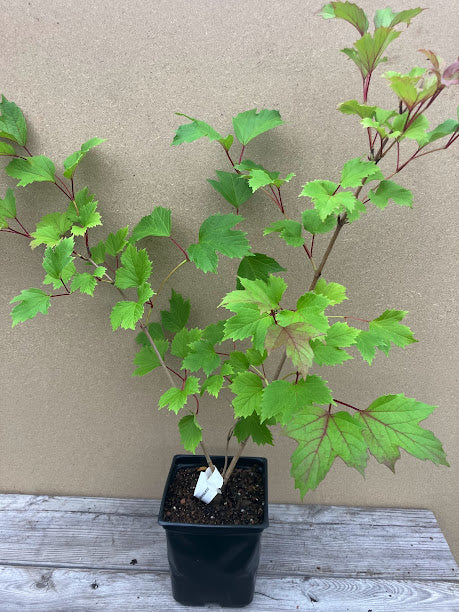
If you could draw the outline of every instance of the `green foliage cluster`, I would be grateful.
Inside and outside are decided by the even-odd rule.
[[[74,177],[79,164],[91,149],[104,141],[93,137],[63,161],[63,180],[57,176],[54,163],[43,155],[34,156],[28,151],[26,122],[20,109],[3,96],[0,108],[0,155],[12,157],[5,169],[21,188],[33,182],[53,182],[67,198],[67,208],[44,216],[30,234],[17,218],[14,190],[8,189],[0,204],[0,230],[28,238],[32,248],[43,247],[44,283],[53,289],[30,288],[11,299],[13,326],[47,312],[56,297],[80,292],[92,296],[100,283],[111,283],[121,298],[111,307],[111,328],[138,330],[133,376],[144,376],[161,367],[171,383],[159,399],[159,406],[181,415],[178,425],[184,449],[194,452],[204,437],[199,420],[199,398],[205,393],[224,402],[231,396],[234,424],[231,433],[243,448],[249,438],[259,445],[273,444],[273,426],[278,426],[299,444],[291,457],[293,479],[302,496],[319,485],[337,457],[363,474],[369,454],[392,469],[402,449],[420,459],[448,465],[440,441],[420,424],[435,408],[401,394],[380,396],[366,408],[356,408],[339,399],[322,376],[312,372],[313,367],[335,366],[358,356],[371,365],[378,350],[387,356],[393,347],[403,348],[416,341],[411,330],[403,322],[407,312],[389,308],[371,321],[348,315],[343,307],[347,291],[340,283],[325,280],[321,273],[343,226],[356,222],[371,204],[382,210],[392,203],[412,207],[413,193],[392,179],[409,163],[423,155],[451,146],[459,137],[459,120],[448,119],[431,129],[425,112],[446,87],[458,83],[458,61],[441,71],[439,58],[431,51],[422,50],[432,69],[414,67],[407,75],[391,71],[384,75],[395,97],[393,110],[368,104],[368,89],[375,68],[385,60],[384,51],[401,33],[397,26],[408,25],[422,10],[418,8],[394,13],[389,7],[375,12],[373,33],[366,12],[351,2],[331,2],[322,9],[322,17],[346,20],[359,32],[358,40],[343,52],[357,66],[362,78],[362,101],[350,100],[340,103],[339,112],[358,118],[369,142],[368,150],[346,161],[338,178],[308,181],[300,190],[307,206],[298,219],[287,216],[281,188],[296,175],[292,172],[284,176],[246,158],[246,148],[253,139],[284,124],[278,110],[252,109],[233,117],[233,134],[223,136],[206,122],[181,114],[188,121],[178,127],[172,145],[179,145],[205,138],[221,147],[230,169],[220,170],[207,182],[232,207],[225,213],[218,212],[204,220],[194,241],[186,249],[175,240],[171,210],[158,206],[131,229],[124,227],[90,247],[91,229],[102,224],[97,201],[87,187],[74,191]],[[235,288],[223,297],[220,307],[228,316],[203,328],[189,327],[190,301],[172,288],[169,309],[158,312],[154,302],[179,267],[192,265],[203,273],[216,273],[221,256],[239,259]],[[283,298],[288,286],[282,275],[286,268],[270,256],[252,251],[240,213],[257,191],[265,194],[273,201],[277,218],[264,228],[264,235],[275,234],[289,246],[303,249],[313,277],[308,290],[298,297],[294,306]],[[160,284],[152,286],[152,261],[141,241],[154,237],[159,250],[161,240],[172,240],[183,255]],[[314,237],[318,234],[330,235],[328,247],[316,260]],[[393,171],[385,175],[378,163],[391,151],[396,153]],[[275,358],[279,361],[274,377],[267,376],[264,363]],[[279,378],[286,358],[291,362],[291,373]],[[410,141],[409,157],[403,161],[403,142]]]

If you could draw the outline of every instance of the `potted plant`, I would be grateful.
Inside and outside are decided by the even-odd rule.
[[[233,118],[234,134],[223,135],[205,122],[186,115],[171,144],[178,145],[206,138],[219,148],[228,165],[208,181],[228,209],[208,216],[189,246],[181,245],[174,236],[171,210],[160,206],[134,224],[134,228],[123,227],[95,244],[91,229],[102,224],[95,197],[87,187],[77,187],[75,175],[79,162],[104,140],[93,137],[63,161],[63,177],[59,177],[50,158],[32,153],[27,147],[27,127],[21,110],[3,96],[0,106],[0,154],[10,159],[4,171],[22,187],[34,182],[51,182],[63,193],[64,208],[44,216],[30,233],[20,219],[11,187],[0,201],[0,231],[31,240],[31,248],[43,248],[44,288],[27,288],[11,300],[13,326],[46,313],[57,298],[79,292],[92,296],[99,285],[108,282],[119,296],[110,311],[111,328],[137,330],[134,376],[143,376],[160,369],[167,384],[158,406],[179,415],[178,426],[184,449],[192,455],[175,456],[161,505],[160,522],[166,529],[175,598],[187,604],[221,603],[226,606],[243,606],[252,599],[261,532],[267,525],[266,462],[260,458],[240,458],[249,438],[259,445],[272,444],[275,425],[299,444],[291,457],[291,474],[302,497],[321,482],[337,457],[363,474],[369,453],[392,470],[402,449],[420,459],[448,466],[440,441],[420,424],[435,408],[403,394],[382,395],[364,409],[337,399],[316,368],[336,366],[356,356],[371,364],[378,350],[388,355],[394,346],[402,348],[417,341],[403,321],[407,312],[389,308],[370,321],[345,310],[346,290],[336,279],[324,278],[324,268],[342,231],[349,231],[371,205],[383,210],[394,204],[411,207],[414,195],[398,182],[398,175],[418,158],[449,148],[459,137],[459,121],[450,118],[431,128],[426,113],[446,88],[459,83],[459,61],[443,67],[433,50],[420,50],[429,67],[415,67],[406,74],[388,70],[384,75],[393,95],[392,108],[382,108],[369,98],[370,82],[388,47],[422,10],[418,8],[395,12],[388,8],[376,11],[372,25],[363,10],[350,2],[332,2],[322,7],[322,17],[343,19],[358,31],[357,41],[343,51],[356,66],[362,77],[362,97],[341,102],[338,110],[362,125],[366,145],[351,153],[338,176],[324,176],[303,185],[304,210],[299,218],[290,218],[282,187],[296,175],[277,172],[250,158],[251,140],[284,124],[278,110],[250,109]],[[169,309],[157,312],[156,298],[170,289],[174,273],[184,265],[197,272],[197,282],[208,282],[204,275],[216,273],[220,255],[240,260],[233,286],[222,296],[218,321],[203,328],[189,328],[190,302],[172,288]],[[303,252],[310,276],[301,295],[286,300],[285,266],[266,254],[253,251],[243,225],[244,210],[255,192],[263,192],[272,202],[273,217],[263,233]],[[227,435],[226,456],[212,456],[206,448],[199,418],[199,400],[203,393],[230,404],[235,421]],[[152,238],[173,240],[178,254],[164,280],[151,286],[152,262],[141,241]],[[238,443],[232,458],[228,456],[231,441]],[[195,492],[198,477],[204,488]],[[200,447],[203,456],[193,454]]]

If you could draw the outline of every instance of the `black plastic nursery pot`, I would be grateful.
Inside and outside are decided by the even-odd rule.
[[[173,522],[165,520],[164,509],[167,492],[178,470],[191,467],[197,468],[206,465],[204,456],[175,455],[173,459],[161,502],[158,522],[166,531],[167,547],[173,597],[181,604],[192,606],[202,606],[213,603],[225,607],[243,607],[251,602],[254,594],[256,573],[259,563],[261,534],[269,525],[268,517],[267,460],[263,458],[241,457],[237,464],[238,468],[249,469],[256,465],[262,475],[264,487],[264,506],[262,522],[256,524],[238,525],[211,525]],[[212,455],[212,460],[219,471],[223,467],[224,457]]]

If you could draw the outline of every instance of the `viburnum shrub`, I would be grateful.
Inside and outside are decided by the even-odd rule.
[[[391,203],[411,208],[414,195],[397,181],[403,169],[421,157],[448,149],[459,138],[459,121],[450,118],[431,128],[426,113],[446,88],[459,83],[459,60],[445,66],[433,51],[420,49],[426,67],[413,67],[406,75],[390,70],[383,75],[394,96],[392,108],[382,108],[368,98],[374,70],[386,60],[385,50],[423,9],[418,8],[395,12],[388,8],[376,11],[372,27],[363,9],[349,2],[331,2],[322,8],[322,17],[346,20],[358,31],[358,39],[342,52],[357,66],[362,78],[362,98],[343,101],[337,108],[363,127],[363,148],[352,152],[338,176],[327,176],[305,183],[300,193],[305,209],[299,218],[291,217],[281,191],[296,174],[283,175],[251,160],[250,145],[254,138],[284,124],[278,111],[252,109],[233,117],[234,134],[223,136],[206,122],[181,114],[187,121],[178,127],[172,144],[176,146],[206,137],[220,153],[220,163],[227,165],[208,181],[215,190],[215,204],[224,203],[227,211],[214,213],[205,220],[189,246],[180,245],[175,238],[170,209],[160,206],[138,221],[131,232],[126,225],[95,244],[91,239],[92,228],[102,225],[96,199],[87,187],[76,188],[75,173],[81,160],[104,140],[94,137],[63,161],[63,177],[57,176],[54,163],[43,155],[34,155],[27,147],[27,127],[21,110],[3,96],[0,106],[0,154],[11,158],[4,171],[22,187],[34,182],[51,182],[62,192],[64,204],[60,210],[44,216],[30,233],[19,220],[12,188],[0,202],[0,232],[27,238],[32,248],[43,247],[44,288],[28,288],[12,299],[12,326],[47,312],[56,299],[79,292],[92,296],[101,283],[110,283],[115,291],[110,317],[112,329],[138,330],[134,376],[143,376],[160,367],[167,376],[167,386],[158,405],[176,414],[183,448],[193,453],[200,446],[212,468],[199,419],[199,397],[206,393],[225,403],[231,395],[234,423],[228,434],[227,445],[234,437],[239,445],[231,463],[226,462],[222,473],[226,482],[250,437],[258,445],[273,444],[272,427],[278,425],[299,444],[291,456],[291,473],[302,496],[321,482],[337,457],[363,473],[369,453],[392,470],[402,448],[417,458],[448,466],[440,441],[420,424],[435,408],[403,394],[382,395],[364,409],[339,400],[316,370],[322,366],[336,366],[357,356],[371,365],[377,351],[388,355],[393,346],[402,348],[417,341],[403,320],[407,312],[388,308],[372,321],[347,315],[345,286],[323,276],[325,265],[343,228],[355,224],[368,207],[389,208]],[[231,290],[222,297],[220,312],[228,317],[202,328],[189,328],[190,302],[172,288],[169,310],[156,311],[157,296],[170,288],[171,278],[180,267],[196,268],[196,282],[203,282],[203,274],[216,273],[220,255],[241,260]],[[312,276],[295,303],[285,300],[284,266],[265,253],[253,252],[243,226],[243,211],[258,190],[272,200],[273,221],[264,228],[264,235],[275,234],[289,246],[303,251]],[[164,279],[153,283],[151,258],[141,243],[148,237],[158,237],[152,242],[160,250],[162,238],[174,241],[178,255]],[[329,235],[328,245],[319,253],[314,239],[317,234]],[[291,365],[287,375],[280,377],[286,359]],[[379,164],[385,158],[387,171],[383,172]],[[265,370],[266,360],[277,360]]]

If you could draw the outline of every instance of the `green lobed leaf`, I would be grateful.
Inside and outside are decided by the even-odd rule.
[[[301,320],[307,323],[317,330],[325,333],[329,328],[329,324],[328,317],[324,314],[324,310],[331,304],[330,300],[326,297],[313,292],[308,292],[300,297],[297,302],[297,311],[301,316]]]
[[[239,171],[244,171],[248,173],[240,175],[243,179],[248,181],[249,186],[253,192],[265,186],[272,185],[279,188],[285,183],[290,181],[295,175],[294,173],[287,174],[284,178],[280,178],[280,172],[267,170],[262,166],[247,159],[238,164],[233,167]]]
[[[169,237],[171,233],[171,210],[160,206],[157,206],[150,215],[144,216],[136,226],[133,231],[132,235],[129,240],[131,244],[149,236],[156,236]]]
[[[221,363],[221,358],[216,352],[213,343],[205,339],[201,339],[189,344],[189,351],[183,360],[182,365],[182,369],[186,369],[195,372],[202,369],[206,375],[210,375]]]
[[[363,161],[359,158],[354,158],[345,163],[341,175],[341,188],[358,187],[362,185],[364,179],[376,180],[380,180],[384,179],[384,176],[379,168],[374,161]]]
[[[241,144],[245,145],[257,136],[265,132],[283,124],[279,111],[275,110],[270,110],[264,109],[257,113],[257,109],[253,109],[248,111],[240,113],[233,119],[233,126],[236,137]]]
[[[44,216],[37,224],[36,231],[31,233],[31,236],[35,239],[31,241],[30,245],[32,249],[41,244],[53,247],[57,245],[68,230],[70,230],[72,223],[68,218],[66,213],[55,212]]]
[[[304,240],[302,234],[302,226],[299,222],[289,219],[285,219],[276,221],[267,226],[264,230],[263,235],[268,235],[275,232],[280,234],[280,235],[288,245],[295,247],[299,247],[303,246]]]
[[[137,288],[137,297],[138,295],[137,301],[139,304],[143,304],[148,301],[150,300],[150,299],[154,294],[154,292],[151,287],[150,283],[144,283],[138,287]]]
[[[80,273],[75,275],[72,281],[71,290],[72,292],[78,290],[83,293],[93,296],[93,293],[97,283],[96,278],[92,274],[88,273]]]
[[[71,232],[76,236],[84,236],[87,230],[93,227],[102,225],[101,216],[96,210],[97,206],[97,201],[93,200],[93,196],[90,196],[90,200],[79,206],[79,213],[74,221],[80,225],[72,225]],[[69,205],[71,208],[72,204]]]
[[[263,445],[268,444],[273,445],[273,439],[270,431],[266,424],[260,422],[260,418],[257,414],[253,414],[248,417],[239,419],[234,429],[234,435],[240,443],[250,437],[258,445]]]
[[[75,193],[74,199],[74,203],[70,202],[68,206],[67,213],[70,220],[75,223],[79,222],[80,218],[80,209],[84,208],[86,205],[91,204],[97,203],[95,199],[95,195],[89,193],[88,187],[84,187]]]
[[[132,363],[137,366],[132,375],[133,376],[143,376],[162,365],[156,353],[149,342],[148,345],[144,345],[136,354]],[[162,358],[163,358],[168,349],[169,345],[168,341],[164,339],[154,339],[155,344]]]
[[[191,414],[185,416],[179,421],[178,426],[182,445],[184,449],[194,454],[196,448],[202,440],[202,429],[197,420],[196,415]]]
[[[113,332],[120,327],[124,329],[135,329],[137,322],[142,318],[144,311],[144,305],[137,302],[127,300],[118,302],[112,309],[110,317]]]
[[[261,400],[261,410],[258,411],[262,422],[272,419],[283,424],[287,423],[291,414],[296,412],[298,409],[303,407],[305,403],[312,403],[310,402],[302,402],[299,396],[300,387],[286,380],[274,380],[265,388]]]
[[[394,130],[401,133],[398,138],[400,141],[406,138],[416,140],[420,146],[428,142],[429,137],[427,136],[429,125],[427,118],[423,115],[418,115],[408,127],[405,127],[408,119],[408,113],[407,111],[402,114],[395,117],[392,124]]]
[[[319,404],[334,404],[331,392],[327,386],[327,382],[317,375],[308,375],[305,379],[301,379],[294,383],[284,380],[277,380],[272,382],[264,389],[261,407],[261,418],[262,422],[273,418],[285,426],[295,414],[303,409],[306,405]]]
[[[11,312],[12,320],[12,327],[15,327],[19,323],[35,317],[38,313],[47,314],[51,301],[50,296],[41,290],[33,288],[32,289],[22,290],[20,295],[14,297],[9,303],[18,303]]]
[[[343,459],[346,464],[357,469],[362,475],[367,462],[367,445],[362,432],[362,424],[356,419],[344,411],[333,413],[314,406],[307,406],[299,413],[294,415],[286,427],[286,434],[298,442],[298,446],[292,455],[291,460],[292,467],[291,473],[295,480],[295,484],[303,497],[307,491],[315,489],[327,474],[337,456]]]
[[[9,156],[12,155],[16,155],[16,152],[13,146],[8,143],[1,141],[0,144],[0,156],[5,155]]]
[[[328,283],[325,279],[321,278],[317,281],[314,291],[317,294],[322,295],[328,299],[331,305],[335,305],[341,303],[345,300],[348,299],[345,294],[346,288],[340,284],[332,282]]]
[[[448,465],[445,454],[440,442],[433,433],[420,427],[419,422],[428,417],[435,407],[404,396],[402,393],[396,395],[385,395],[378,398],[365,410],[358,413],[355,418],[363,426],[362,434],[368,445],[371,454],[376,458],[378,462],[386,465],[393,471],[395,463],[400,457],[400,447],[419,459],[428,460],[438,464]]]
[[[412,207],[413,195],[411,191],[390,180],[382,180],[376,189],[377,190],[370,190],[368,194],[370,201],[382,210],[387,206],[390,200],[399,205]]]
[[[44,257],[42,265],[44,269],[51,278],[58,280],[61,278],[63,270],[74,260],[72,253],[74,249],[74,243],[73,238],[64,238],[54,247],[47,247]]]
[[[108,254],[112,256],[116,256],[118,254],[124,249],[127,244],[126,238],[128,231],[128,226],[120,229],[115,233],[109,233],[105,242],[105,249]],[[104,256],[105,259],[105,253]]]
[[[122,266],[116,270],[115,282],[115,286],[120,289],[124,289],[132,287],[138,287],[145,283],[150,277],[152,269],[152,265],[145,249],[138,251],[136,247],[130,244],[123,253],[121,257],[121,262]]]
[[[262,253],[256,253],[245,256],[240,263],[237,272],[237,289],[244,289],[240,279],[245,278],[251,280],[259,279],[267,282],[270,274],[286,270],[275,260]]]
[[[97,266],[93,271],[93,276],[97,278],[102,278],[106,273],[106,268],[103,266]]]
[[[27,132],[26,123],[22,112],[18,106],[13,102],[8,101],[3,94],[0,104],[0,137],[13,141],[22,146],[25,146],[27,142]]]
[[[265,347],[265,340],[267,331],[274,323],[270,314],[261,315],[256,304],[238,304],[232,306],[231,310],[237,314],[225,321],[225,334],[224,339],[241,340],[248,338],[252,338],[253,344],[253,348],[263,351]]]
[[[223,140],[227,145],[227,140],[225,139],[215,130],[208,124],[200,120],[188,116],[182,113],[176,113],[177,115],[182,116],[190,120],[191,123],[181,125],[177,130],[172,142],[171,145],[179,145],[183,143],[191,143],[203,137],[208,137],[210,142],[217,140]]]
[[[223,386],[224,382],[224,376],[221,374],[215,374],[217,375],[212,375],[206,378],[202,384],[200,392],[202,396],[205,391],[217,399],[219,393]]]
[[[233,172],[215,171],[219,180],[208,179],[209,184],[218,192],[231,204],[235,207],[238,208],[252,197],[253,193],[245,178],[241,174],[237,174]]]
[[[413,79],[406,75],[399,75],[389,76],[387,75],[389,80],[391,88],[398,97],[399,99],[403,101],[407,108],[412,109],[418,100],[418,91],[416,87],[416,83],[418,79]]]
[[[360,422],[348,413],[344,411],[332,413],[328,421],[327,436],[330,440],[333,450],[348,466],[357,469],[363,476],[368,458],[368,447],[362,433],[362,426]]]
[[[414,337],[412,331],[406,326],[401,324],[400,322],[406,315],[408,311],[401,311],[390,309],[383,312],[383,314],[369,323],[369,330],[377,335],[382,341],[390,342],[399,347],[404,347],[417,341]]]
[[[344,211],[352,211],[355,207],[358,201],[352,193],[348,191],[338,191],[339,185],[330,181],[319,180],[315,180],[304,185],[303,189],[299,196],[306,196],[311,198],[318,213],[321,221],[325,221],[331,214],[338,213]]]
[[[386,59],[381,56],[389,44],[395,40],[401,33],[389,27],[381,27],[375,30],[372,36],[368,31],[359,39],[355,42],[353,48],[347,48],[342,50],[346,55],[356,63],[363,77],[365,77],[370,73],[372,73],[377,66]]]
[[[391,345],[389,341],[384,338],[382,338],[376,333],[362,329],[356,339],[356,347],[359,351],[363,359],[371,365],[372,362],[376,354],[376,349],[378,349],[385,353],[387,357],[390,350]]]
[[[263,381],[258,375],[252,372],[247,371],[238,373],[230,386],[231,391],[236,395],[232,401],[235,417],[249,417],[253,412],[260,413],[261,405],[263,394]]]
[[[229,292],[223,299],[220,305],[230,310],[233,310],[233,305],[242,304],[253,304],[257,306],[261,314],[268,313],[277,308],[287,287],[286,282],[280,277],[270,275],[266,282],[260,279],[251,280],[244,278],[239,279],[245,289]]]
[[[329,346],[340,348],[343,347],[349,347],[355,344],[360,332],[360,330],[349,326],[347,323],[337,322],[330,327],[325,337],[325,343]]]
[[[232,134],[229,134],[228,136],[224,138],[220,138],[218,141],[224,148],[227,151],[229,151],[233,143],[234,138]]]
[[[202,334],[202,330],[195,328],[190,330],[183,328],[177,333],[175,335],[171,345],[171,354],[184,360],[191,350],[190,346],[195,342],[201,338]]]
[[[229,356],[228,360],[224,362],[231,374],[241,372],[245,372],[249,370],[250,364],[249,360],[246,354],[241,351],[232,351]]]
[[[307,319],[303,314],[303,313],[296,310],[286,309],[282,308],[279,312],[275,313],[275,320],[278,326],[282,328],[286,328],[294,324],[301,323],[304,327],[304,332],[314,336],[318,335],[318,331]]]
[[[254,192],[263,187],[273,184],[278,178],[280,173],[276,172],[269,172],[264,169],[260,168],[253,168],[248,175],[242,175],[248,180],[248,184],[253,193]]]
[[[17,186],[25,186],[34,182],[55,182],[55,167],[53,162],[48,158],[42,155],[26,158],[20,158],[14,159],[6,166],[5,171],[11,177],[19,179]]]
[[[362,118],[373,118],[375,114],[377,107],[359,103],[358,101],[354,100],[350,100],[342,103],[338,106],[338,110],[344,114],[353,114],[357,115]]]
[[[351,210],[347,209],[347,218],[346,218],[349,223],[351,223],[360,218],[361,214],[366,212],[366,207],[364,203],[357,199],[354,203],[355,207]]]
[[[338,365],[352,358],[351,355],[341,348],[324,344],[321,340],[312,340],[310,344],[313,352],[313,359],[316,364],[320,366],[326,365],[330,366],[334,365]]]
[[[0,198],[0,217],[4,217],[12,219],[16,218],[16,204],[14,192],[10,187],[6,191],[5,198],[3,199]]]
[[[172,293],[169,302],[170,306],[169,311],[161,311],[161,321],[164,328],[173,333],[180,331],[187,323],[190,313],[190,301],[185,299],[178,293],[176,293],[172,288]]]
[[[64,162],[64,170],[63,175],[67,178],[72,179],[77,167],[80,162],[85,156],[89,150],[105,142],[105,139],[95,137],[82,144],[80,150],[73,153],[66,158]]]
[[[177,414],[181,408],[185,407],[189,395],[193,395],[199,392],[199,381],[196,377],[190,376],[185,381],[182,389],[173,387],[166,391],[160,398],[158,403],[159,409],[168,406],[169,410],[173,411]]]
[[[61,274],[59,278],[46,273],[43,284],[52,284],[54,289],[62,289],[63,283],[67,286],[76,271],[75,264],[71,260],[63,269]]]
[[[326,434],[330,417],[328,412],[317,406],[305,406],[298,414],[294,415],[285,428],[286,434],[297,442],[298,446],[291,456],[291,474],[295,481],[295,487],[299,489],[301,495],[303,498],[307,491],[315,489],[324,478],[330,469],[336,457],[336,452],[333,448],[330,439]]]
[[[250,253],[250,246],[245,233],[239,230],[233,230],[232,228],[243,220],[240,216],[229,214],[223,215],[217,214],[207,218],[202,224],[199,231],[199,243],[191,245],[188,249],[188,254],[190,258],[195,264],[197,268],[206,272],[211,272],[216,273],[218,264],[218,252],[225,256],[232,258],[242,258]]]
[[[314,355],[311,347],[309,341],[311,337],[310,326],[302,322],[298,322],[282,327],[278,325],[268,328],[266,335],[265,345],[268,355],[274,350],[280,347],[284,346],[287,354],[296,368],[305,379],[309,368],[312,364]]]
[[[325,5],[322,9],[322,15],[325,19],[334,18],[339,18],[345,20],[356,28],[360,34],[362,36],[368,29],[369,24],[368,19],[364,11],[355,4],[347,1],[345,2],[331,2]]]
[[[219,344],[222,342],[224,335],[224,326],[225,322],[226,321],[222,320],[214,324],[210,324],[203,329],[202,338],[210,342],[214,345]]]
[[[455,133],[459,128],[459,121],[449,119],[436,126],[434,129],[427,133],[429,143],[433,142],[443,137]]]
[[[306,230],[312,234],[320,234],[327,233],[336,227],[337,220],[335,215],[330,215],[323,220],[321,218],[317,210],[315,209],[309,209],[302,212],[302,220],[303,226]]]
[[[417,15],[424,10],[420,8],[410,9],[398,12],[394,12],[389,8],[376,10],[374,22],[376,28],[383,27],[393,27],[398,24],[404,22],[408,25],[410,25],[411,20]]]
[[[104,263],[106,256],[106,247],[105,242],[101,241],[98,244],[93,247],[91,247],[91,257],[95,263],[99,264]]]

